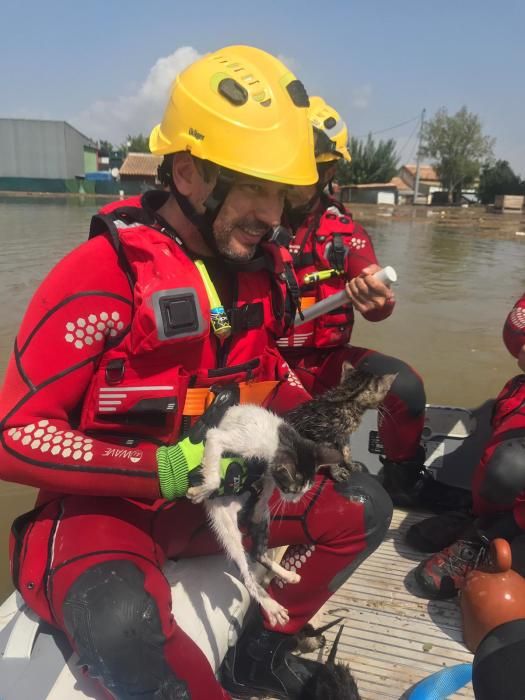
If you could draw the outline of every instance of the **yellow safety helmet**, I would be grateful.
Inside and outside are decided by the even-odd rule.
[[[342,159],[351,162],[351,156],[347,148],[349,136],[347,125],[336,110],[330,106],[320,96],[312,96],[310,100],[310,106],[308,111],[309,119],[314,127],[315,153],[317,163],[325,163]]]
[[[165,155],[186,150],[193,155],[234,171],[266,180],[293,185],[313,185],[318,178],[314,153],[313,135],[307,112],[308,96],[301,82],[275,57],[257,48],[239,45],[230,46],[200,58],[178,75],[172,86],[170,97],[162,122],[152,130],[149,141],[151,153]]]

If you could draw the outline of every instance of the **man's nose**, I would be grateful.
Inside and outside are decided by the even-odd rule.
[[[271,227],[276,226],[280,224],[283,211],[284,203],[283,197],[276,193],[274,194],[269,194],[259,200],[256,209],[256,215],[257,219]]]

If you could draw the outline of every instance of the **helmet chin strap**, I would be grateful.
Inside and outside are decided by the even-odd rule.
[[[319,183],[316,183],[316,191],[307,202],[296,207],[292,207],[288,201],[285,206],[285,210],[286,216],[289,221],[291,226],[294,231],[301,225],[313,209],[322,195],[324,189],[324,185],[320,187]]]
[[[265,262],[263,256],[259,256],[247,261],[238,261],[227,258],[219,249],[213,231],[213,225],[230,189],[234,183],[235,173],[221,170],[214,189],[204,203],[205,210],[202,214],[198,212],[186,196],[182,195],[171,180],[169,185],[171,194],[173,195],[185,217],[195,225],[207,245],[214,254],[222,259],[228,268],[238,272],[264,270]],[[281,245],[284,232],[281,227],[277,227],[268,233],[269,240],[275,238]]]
[[[325,173],[329,168],[322,166],[325,164],[318,164],[318,170],[319,178],[315,185],[315,190],[313,195],[309,198],[307,202],[296,207],[292,207],[288,201],[285,203],[285,213],[287,218],[290,222],[292,229],[295,230],[304,222],[305,218],[309,215],[323,195],[326,187],[328,187],[329,193],[333,195],[333,177],[326,180]]]
[[[234,180],[223,175],[219,174],[216,184],[212,192],[204,203],[205,211],[199,214],[191,202],[188,197],[180,193],[171,178],[169,185],[171,193],[176,200],[182,212],[187,219],[193,223],[200,233],[208,247],[217,255],[221,255],[217,247],[217,243],[213,234],[213,224],[228,193]]]

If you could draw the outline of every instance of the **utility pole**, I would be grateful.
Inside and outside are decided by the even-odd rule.
[[[420,156],[423,126],[426,110],[424,107],[421,114],[421,120],[419,134],[419,139],[416,160],[416,171],[415,175],[414,196],[414,205],[417,204],[417,200],[419,193],[420,167]]]

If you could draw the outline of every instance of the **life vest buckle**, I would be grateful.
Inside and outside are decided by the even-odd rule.
[[[121,358],[117,359],[114,359],[109,362],[108,363],[105,369],[105,377],[107,385],[114,385],[118,384],[123,380],[124,374],[125,360]]]

